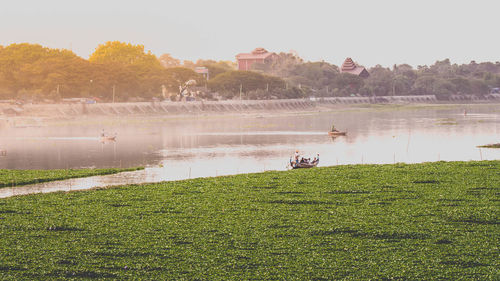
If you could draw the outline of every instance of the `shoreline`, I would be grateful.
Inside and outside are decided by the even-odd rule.
[[[181,112],[164,114],[158,113],[128,114],[130,115],[98,115],[90,114],[61,116],[53,115],[0,115],[0,128],[20,128],[24,126],[33,127],[37,127],[48,124],[72,123],[85,125],[91,123],[98,123],[104,120],[117,120],[125,122],[129,120],[146,120],[150,122],[155,122],[170,121],[201,118],[207,118],[214,119],[231,117],[242,118],[259,118],[322,114],[343,112],[372,111],[376,112],[385,111],[414,110],[419,110],[429,108],[455,109],[466,110],[472,107],[489,107],[498,108],[500,102],[492,102],[456,103],[445,102],[441,103],[388,103],[366,104],[317,104],[313,107],[296,109],[290,108],[283,108],[272,110],[219,111]],[[52,104],[46,107],[51,108],[58,105]],[[115,106],[119,107],[123,105],[118,103]],[[43,109],[44,105],[38,105]]]
[[[220,178],[224,178],[242,176],[261,176],[267,173],[284,173],[292,171],[292,169],[282,170],[269,170],[257,172],[226,174],[215,176],[207,176],[179,179],[155,181],[140,181],[133,177],[133,173],[146,173],[148,168],[132,171],[123,171],[118,173],[69,178],[61,180],[45,181],[34,184],[12,186],[0,186],[0,199],[49,193],[64,192],[64,193],[118,188],[133,185],[140,186],[170,183],[201,180],[202,181],[208,181]],[[381,168],[389,166],[399,167],[408,166],[436,165],[440,164],[450,164],[450,165],[483,163],[496,164],[500,163],[500,160],[480,160],[458,161],[441,161],[435,161],[416,163],[408,163],[400,162],[392,164],[344,164],[328,166],[322,166],[309,169],[300,169],[306,172],[318,169],[333,169],[338,168],[342,169],[346,168],[361,169],[368,167],[377,167]],[[125,178],[121,183],[115,182],[108,183],[114,178]],[[57,170],[43,170],[48,173]],[[72,169],[76,171],[86,169]]]

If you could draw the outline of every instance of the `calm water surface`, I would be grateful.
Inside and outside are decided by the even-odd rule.
[[[119,119],[83,119],[79,122],[61,122],[50,125],[42,121],[24,123],[11,121],[0,129],[0,149],[7,150],[7,155],[0,158],[0,169],[56,169],[94,167],[120,167],[147,166],[144,171],[61,182],[64,190],[129,183],[150,182],[274,170],[285,170],[290,156],[297,148],[302,155],[312,157],[320,153],[320,166],[368,163],[376,164],[401,162],[412,163],[433,161],[478,160],[500,159],[500,149],[478,149],[478,145],[500,142],[500,111],[497,106],[475,105],[399,110],[355,110],[308,114],[233,116],[205,116],[159,119],[140,118],[123,120]],[[339,130],[347,130],[347,136],[333,139],[326,134],[333,122]],[[110,134],[117,134],[116,142],[102,142],[98,136],[103,128]],[[56,183],[33,186],[33,190],[55,187]]]

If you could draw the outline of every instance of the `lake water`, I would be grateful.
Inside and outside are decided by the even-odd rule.
[[[46,169],[122,167],[147,166],[145,170],[127,174],[93,178],[94,186],[181,179],[286,169],[290,156],[298,149],[302,155],[312,157],[320,155],[320,166],[377,163],[414,163],[434,161],[479,160],[500,159],[500,149],[479,149],[478,145],[500,142],[500,108],[496,105],[455,105],[396,109],[391,106],[376,108],[357,108],[339,109],[332,112],[264,114],[213,116],[187,116],[163,118],[94,119],[86,118],[64,122],[26,121],[11,121],[0,129],[0,149],[7,151],[7,155],[0,157],[0,169]],[[348,132],[346,137],[331,138],[326,134],[333,122],[339,130]],[[102,129],[109,133],[118,135],[115,142],[101,142],[99,135]],[[71,183],[73,189],[78,189],[79,179]]]

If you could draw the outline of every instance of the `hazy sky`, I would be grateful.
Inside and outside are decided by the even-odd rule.
[[[500,23],[500,0],[350,0],[323,0],[288,1],[258,0],[248,1],[226,0],[181,0],[175,1],[129,0],[1,0],[0,13],[0,45],[25,42],[36,43],[49,47],[70,49],[87,59],[99,44],[115,40],[140,44],[157,55],[168,53],[181,60],[211,59],[220,60],[234,60],[237,53],[250,51],[257,47],[263,47],[270,51],[279,52],[297,51],[302,58],[308,61],[326,61],[339,66],[347,56],[368,67],[380,64],[384,66],[405,63],[415,66],[433,63],[437,60],[448,58],[454,63],[468,63],[472,60],[481,61],[500,61],[500,37],[498,30]]]

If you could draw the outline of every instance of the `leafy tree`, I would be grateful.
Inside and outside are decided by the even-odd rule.
[[[184,60],[183,63],[182,67],[186,68],[195,69],[196,65],[195,63],[189,60]]]
[[[285,81],[279,78],[249,71],[230,71],[221,74],[208,82],[208,85],[211,90],[226,93],[228,98],[231,98],[239,94],[240,90],[246,93],[247,92],[262,89],[273,92],[276,88],[285,88]]]
[[[90,64],[70,51],[45,48],[39,45],[27,44],[12,44],[1,51],[0,56],[0,81],[6,81],[2,84],[3,92],[10,97],[19,97],[39,99],[49,96],[57,98],[55,94],[59,92],[59,97],[78,95],[79,92],[83,90],[85,84],[84,80],[88,81],[88,74],[90,71]],[[81,79],[85,74],[87,78]]]
[[[180,60],[172,57],[170,54],[162,54],[159,58],[159,60],[162,66],[166,68],[176,67],[180,66]]]
[[[90,62],[95,63],[117,63],[123,65],[137,66],[140,68],[146,68],[159,69],[161,65],[157,58],[150,52],[145,53],[143,45],[134,45],[117,41],[109,41],[104,44],[99,45],[89,59]]]
[[[110,41],[100,45],[96,49],[94,53],[90,56],[89,61],[94,64],[99,64],[112,65],[110,64],[120,65],[126,68],[137,76],[138,82],[134,83],[136,87],[133,90],[139,95],[145,97],[151,97],[159,94],[161,90],[162,80],[161,72],[164,69],[157,58],[150,52],[145,53],[143,45],[133,45],[129,43],[124,43],[117,41]]]
[[[434,76],[430,75],[422,75],[417,78],[413,86],[413,90],[416,94],[421,95],[425,95],[434,94],[433,90],[435,90],[433,86],[435,82],[436,78]]]
[[[214,78],[218,75],[225,72],[232,71],[236,69],[236,67],[234,63],[225,61],[203,60],[200,59],[192,66],[193,70],[196,67],[205,67],[208,69],[209,75],[209,79],[213,79]]]
[[[388,95],[429,94],[444,99],[456,94],[481,96],[488,94],[491,88],[500,87],[500,62],[486,62],[457,65],[451,63],[448,58],[428,66],[418,66],[416,70],[406,64],[394,65],[392,69],[376,66],[370,69],[371,76],[366,79],[346,73],[340,73],[337,66],[324,62],[304,62],[296,54],[280,53],[272,64],[263,65],[255,64],[255,69],[260,73],[235,71],[235,62],[207,60],[184,61],[183,67],[179,67],[180,61],[165,53],[158,59],[141,45],[134,45],[115,41],[99,45],[88,61],[67,50],[50,49],[36,44],[12,44],[8,46],[0,46],[0,98],[55,99],[70,97],[98,97],[106,101],[124,101],[132,97],[148,98],[160,95],[164,86],[171,93],[178,93],[179,87],[190,80],[197,80],[200,91],[205,91],[206,86],[229,99],[240,94],[240,85],[245,98],[265,99],[284,98],[297,98],[311,95],[320,96],[346,96],[354,94],[371,95]],[[196,66],[208,67],[211,80],[207,83],[202,77],[193,71]],[[204,93],[204,97],[211,97],[212,93]]]
[[[334,90],[334,95],[337,96],[348,96],[350,95],[359,93],[360,89],[364,86],[364,82],[363,78],[359,77],[359,76],[348,73],[340,73],[340,74],[336,76],[335,83],[336,88]]]
[[[436,98],[443,100],[447,99],[452,95],[456,93],[456,89],[455,85],[448,80],[441,78],[439,78],[434,80],[432,92],[436,95]]]
[[[171,94],[179,94],[179,87],[184,85],[187,81],[191,80],[195,80],[198,84],[202,84],[204,80],[202,76],[198,74],[191,69],[186,68],[182,67],[172,67],[174,68],[169,68],[163,71],[163,81],[162,79],[163,84]]]

